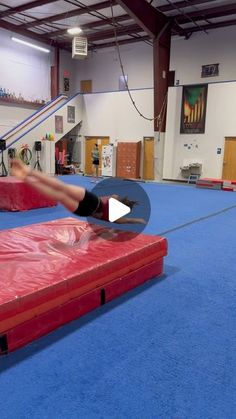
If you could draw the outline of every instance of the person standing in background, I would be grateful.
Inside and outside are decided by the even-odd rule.
[[[70,166],[72,164],[73,158],[73,154],[74,142],[73,138],[70,138],[67,143],[67,149],[68,155],[67,162]]]
[[[93,167],[94,172],[94,176],[97,178],[98,178],[98,174],[99,164],[100,157],[99,153],[98,144],[95,144],[91,154]]]

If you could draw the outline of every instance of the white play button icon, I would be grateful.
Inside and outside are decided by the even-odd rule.
[[[113,198],[109,198],[109,220],[110,222],[114,222],[117,220],[130,213],[131,211],[130,207]]]
[[[115,240],[115,242],[130,240],[144,231],[150,218],[151,206],[148,196],[143,187],[141,182],[137,182],[120,178],[106,178],[96,184],[96,185],[91,191],[93,194],[102,199],[104,198],[104,212],[97,217],[87,217],[87,220],[95,234],[105,240]],[[115,235],[119,231],[123,231],[125,235]],[[127,223],[123,218],[126,218],[130,221]],[[130,235],[127,233],[133,233]]]

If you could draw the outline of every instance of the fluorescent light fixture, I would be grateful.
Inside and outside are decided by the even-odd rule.
[[[30,47],[44,52],[46,53],[50,53],[50,50],[39,46],[25,41],[18,38],[12,37],[11,38],[12,40],[16,42]]]
[[[81,28],[77,27],[75,27],[67,29],[67,33],[69,33],[71,35],[76,35],[82,32]]]

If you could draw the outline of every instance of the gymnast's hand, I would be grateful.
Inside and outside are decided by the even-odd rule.
[[[15,176],[22,180],[25,180],[27,176],[28,176],[30,172],[30,168],[25,165],[18,159],[13,159],[11,163],[11,175],[14,176]]]

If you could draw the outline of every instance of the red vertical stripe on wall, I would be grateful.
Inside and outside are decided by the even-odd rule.
[[[54,60],[54,64],[55,65],[51,66],[51,99],[53,99],[59,95],[59,48],[55,48]]]

